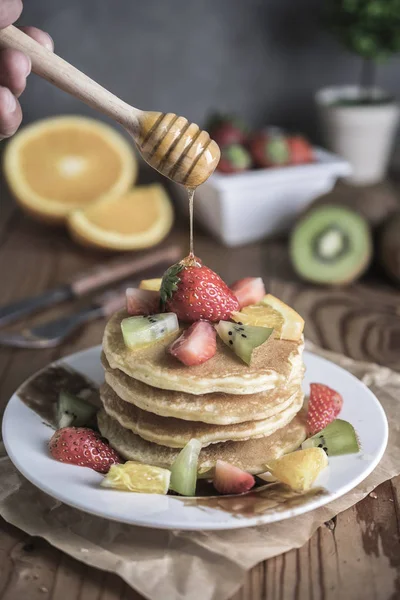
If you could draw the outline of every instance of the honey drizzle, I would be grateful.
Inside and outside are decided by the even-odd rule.
[[[194,209],[194,198],[196,187],[189,187],[185,189],[187,189],[189,204],[189,226],[190,230],[189,245],[189,254],[184,260],[185,264],[189,266],[193,266],[197,265],[194,253],[194,236],[193,232],[194,228],[193,226],[194,216],[193,217]]]

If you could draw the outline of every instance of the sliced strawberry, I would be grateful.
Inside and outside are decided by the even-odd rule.
[[[111,465],[123,462],[115,450],[104,441],[100,434],[91,429],[82,427],[66,427],[56,431],[49,442],[49,449],[52,456],[58,461],[71,464],[88,467],[101,473],[107,473]]]
[[[236,281],[230,288],[238,300],[241,309],[247,306],[259,303],[266,294],[264,283],[260,277],[249,277]]]
[[[213,484],[217,491],[222,494],[240,494],[248,491],[254,487],[255,483],[254,477],[250,474],[231,464],[221,460],[217,460],[215,470]]]
[[[308,407],[307,428],[310,435],[314,435],[323,429],[337,417],[341,410],[343,403],[343,398],[339,393],[323,384],[315,383],[310,383],[310,394]]]
[[[214,356],[216,352],[216,332],[213,326],[208,321],[197,321],[190,326],[179,338],[172,343],[168,350],[171,354],[187,366],[191,366],[201,364],[205,362]]]
[[[160,304],[160,295],[158,291],[143,290],[136,288],[128,288],[126,291],[126,309],[129,314],[135,316],[141,315],[145,316],[159,312]]]

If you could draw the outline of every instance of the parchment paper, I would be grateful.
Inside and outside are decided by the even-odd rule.
[[[345,357],[324,351],[308,344],[307,348],[339,364],[357,376],[376,394],[385,410],[390,426],[389,443],[385,456],[372,474],[354,490],[343,497],[310,513],[279,523],[234,531],[218,532],[197,532],[163,531],[124,525],[89,515],[69,507],[39,491],[19,474],[5,454],[4,448],[0,448],[0,513],[7,521],[32,535],[41,536],[54,546],[83,562],[101,569],[117,573],[130,585],[144,596],[152,600],[226,600],[244,583],[246,572],[259,562],[303,545],[321,524],[358,502],[379,484],[400,473],[400,375],[389,369],[367,363],[356,362]]]

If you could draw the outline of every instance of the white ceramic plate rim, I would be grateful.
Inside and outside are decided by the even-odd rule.
[[[57,463],[47,454],[45,442],[51,437],[51,431],[38,415],[24,404],[18,397],[18,391],[11,397],[4,414],[2,431],[5,447],[10,458],[18,470],[34,485],[54,498],[77,509],[105,518],[129,524],[162,529],[199,530],[215,530],[234,529],[279,521],[308,512],[326,504],[343,495],[355,487],[373,471],[383,456],[388,441],[388,426],[386,416],[377,398],[361,381],[334,363],[306,351],[303,356],[306,364],[315,361],[324,369],[336,371],[335,381],[317,380],[339,390],[347,383],[359,390],[359,395],[363,397],[363,415],[367,409],[374,414],[365,427],[371,427],[380,437],[372,455],[352,455],[330,458],[330,469],[327,483],[339,465],[350,464],[359,459],[359,469],[356,464],[357,475],[330,490],[323,477],[320,483],[328,488],[328,494],[311,498],[309,502],[291,509],[282,510],[252,517],[241,517],[216,509],[187,506],[177,497],[126,493],[98,487],[102,476],[88,469]],[[96,360],[100,364],[101,347],[97,346],[61,359],[55,363],[69,364],[79,371],[100,383],[101,375],[90,377],[85,368],[79,368],[79,364]],[[57,479],[58,473],[62,473],[68,484],[66,490],[58,485]],[[344,411],[357,400],[344,397]],[[21,424],[28,427],[24,436],[20,436]],[[27,444],[26,453],[21,444],[21,438]],[[359,433],[357,423],[353,423]],[[361,435],[362,446],[364,441]]]

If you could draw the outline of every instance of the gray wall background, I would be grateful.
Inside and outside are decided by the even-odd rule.
[[[360,68],[359,60],[343,51],[321,27],[321,15],[325,2],[321,0],[26,0],[20,23],[35,25],[48,31],[53,36],[58,53],[126,101],[140,108],[175,112],[201,123],[208,112],[213,109],[239,113],[255,126],[267,123],[302,130],[318,140],[313,94],[318,88],[329,84],[352,83],[357,80]],[[22,101],[26,122],[45,116],[64,113],[95,114],[89,108],[32,75]],[[379,84],[396,93],[400,92],[400,57],[379,68]]]

